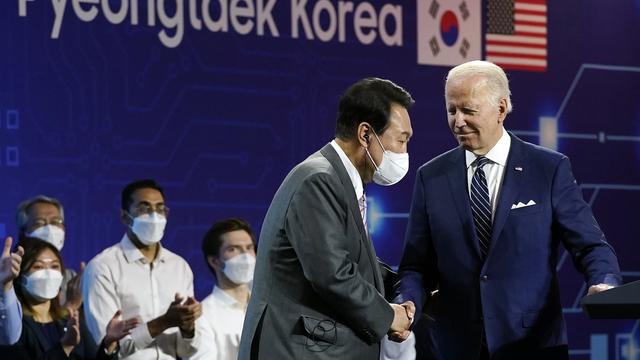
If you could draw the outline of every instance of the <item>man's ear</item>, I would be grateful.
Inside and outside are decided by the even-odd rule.
[[[369,144],[371,133],[373,130],[370,124],[366,122],[363,122],[358,125],[357,132],[357,140],[359,144],[363,147],[367,148]]]
[[[128,214],[126,210],[121,209],[120,212],[120,219],[123,224],[128,227],[131,225],[132,221]]]
[[[505,98],[501,98],[499,102],[498,109],[498,113],[499,117],[498,119],[499,123],[503,123],[506,117],[507,113],[507,99]]]
[[[223,266],[222,262],[216,257],[211,255],[208,255],[206,258],[207,262],[209,266],[216,270],[222,270]]]

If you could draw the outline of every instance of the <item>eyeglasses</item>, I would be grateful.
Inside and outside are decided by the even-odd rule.
[[[138,214],[147,214],[151,215],[154,211],[155,212],[166,217],[168,216],[170,209],[163,204],[159,204],[155,206],[155,207],[150,204],[146,203],[141,203],[134,207],[134,211]]]
[[[41,218],[35,219],[33,223],[30,227],[30,228],[35,229],[46,226],[47,225],[53,225],[59,227],[63,227],[64,225],[64,220],[60,217],[55,217],[48,221],[45,219]]]

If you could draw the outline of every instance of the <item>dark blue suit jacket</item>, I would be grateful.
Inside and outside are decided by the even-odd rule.
[[[619,268],[614,252],[601,231],[573,176],[568,158],[562,154],[527,143],[511,134],[511,145],[495,215],[490,249],[485,261],[481,256],[470,209],[464,149],[457,148],[441,155],[421,167],[417,174],[403,256],[400,267],[399,300],[413,300],[420,311],[432,289],[439,288],[439,307],[435,316],[436,341],[441,355],[446,359],[474,359],[478,357],[484,327],[488,346],[493,358],[515,359],[534,356],[536,351],[566,345],[567,341],[559,294],[556,268],[560,244],[569,252],[577,269],[584,274],[587,286],[604,282],[605,276],[620,281]],[[526,203],[532,199],[536,205],[512,209],[513,204]]]

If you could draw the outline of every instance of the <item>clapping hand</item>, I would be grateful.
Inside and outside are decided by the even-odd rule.
[[[67,283],[66,298],[65,307],[70,307],[75,309],[79,309],[82,304],[81,280],[85,267],[85,263],[81,261],[79,272]]]
[[[75,346],[79,344],[81,339],[80,334],[80,324],[79,311],[75,309],[71,308],[67,308],[69,315],[66,325],[65,329],[65,333],[62,338],[61,341],[64,350],[68,356],[71,352]]]
[[[190,297],[185,301],[183,297],[178,293],[176,293],[174,300],[170,305],[165,315],[167,323],[167,327],[179,327],[184,336],[189,337],[193,336],[193,334],[195,327],[195,321],[199,318],[202,313],[202,307],[200,303],[192,297]]]
[[[195,325],[195,321],[201,316],[202,312],[202,306],[194,297],[190,297],[183,303],[183,314],[179,328],[185,337],[192,337],[194,333]]]
[[[108,353],[113,353],[117,347],[118,341],[124,337],[130,334],[132,330],[141,324],[141,320],[137,317],[124,320],[122,318],[122,314],[121,310],[117,310],[117,311],[107,325],[106,334],[103,340],[103,343]]]

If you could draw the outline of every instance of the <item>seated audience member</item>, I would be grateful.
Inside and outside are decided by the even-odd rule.
[[[38,239],[49,243],[55,247],[58,251],[62,251],[65,241],[65,225],[64,208],[61,202],[55,198],[43,195],[39,195],[21,202],[16,211],[16,224],[19,230],[19,239],[20,243],[24,242],[26,238]],[[73,269],[66,268],[63,277],[62,285],[59,297],[60,302],[65,307],[72,307],[77,310],[82,304],[80,285],[80,279],[82,271],[84,267],[84,263],[80,263],[80,273],[77,274]]]
[[[98,348],[91,339],[78,310],[71,308],[64,309],[60,305],[57,298],[60,288],[64,266],[58,250],[49,243],[41,241],[27,241],[28,246],[23,250],[20,246],[15,254],[10,254],[11,238],[5,240],[5,246],[2,257],[2,267],[0,272],[4,294],[17,295],[17,299],[22,306],[22,331],[17,341],[8,346],[0,346],[0,359],[114,359],[117,353],[118,340],[128,334],[131,329],[138,324],[136,319],[121,321],[119,311],[114,315],[106,328],[106,335]],[[7,273],[5,263],[11,263],[11,270]]]
[[[88,263],[82,279],[82,288],[85,314],[88,327],[96,343],[105,336],[104,330],[111,316],[119,308],[125,317],[138,317],[142,322],[129,335],[120,340],[120,360],[151,359],[161,360],[192,356],[200,344],[198,334],[194,324],[201,314],[201,304],[193,298],[193,273],[185,260],[162,246],[160,242],[163,237],[169,211],[165,201],[162,188],[153,180],[141,180],[130,183],[122,190],[120,219],[127,229],[120,242],[104,250]]]
[[[202,345],[191,359],[204,360],[236,360],[238,356],[239,346],[246,309],[250,295],[250,284],[252,280],[255,266],[255,236],[248,222],[241,219],[228,219],[216,223],[210,228],[203,239],[202,250],[207,264],[214,275],[217,281],[211,294],[202,301],[203,315],[196,324],[202,340]]]

